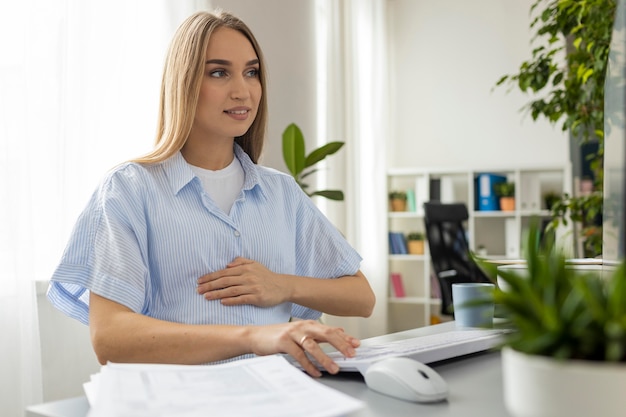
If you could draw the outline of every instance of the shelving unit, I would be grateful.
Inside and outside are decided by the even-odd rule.
[[[571,166],[550,166],[507,168],[482,167],[475,169],[391,169],[387,175],[387,191],[399,190],[403,191],[412,190],[415,197],[415,210],[400,212],[388,211],[387,227],[389,232],[400,232],[404,234],[414,231],[424,232],[424,222],[423,203],[432,199],[443,203],[462,202],[468,207],[469,217],[466,227],[470,249],[475,252],[478,248],[485,250],[487,259],[518,259],[522,257],[521,243],[533,217],[549,219],[550,213],[543,200],[543,195],[550,191],[571,194]],[[427,325],[442,319],[439,314],[440,306],[437,283],[431,275],[431,261],[427,242],[424,255],[409,255],[391,254],[388,247],[388,277],[393,273],[401,274],[405,297],[396,297],[390,281],[388,303],[388,332],[395,332]],[[515,183],[516,207],[514,211],[479,211],[476,204],[476,178],[483,172],[500,175]],[[560,239],[567,234],[567,230],[560,230],[557,235]]]

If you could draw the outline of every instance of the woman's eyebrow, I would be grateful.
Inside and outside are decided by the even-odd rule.
[[[210,59],[205,62],[205,64],[214,64],[228,66],[232,65],[232,62],[228,61],[229,60],[217,59]],[[259,64],[259,59],[254,59],[247,62],[246,65],[247,66],[255,65]]]

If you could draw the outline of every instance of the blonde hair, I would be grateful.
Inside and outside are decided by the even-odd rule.
[[[267,110],[265,65],[260,46],[251,31],[244,22],[228,12],[216,11],[215,13],[197,12],[185,20],[178,28],[172,40],[166,57],[161,86],[160,101],[156,140],[154,149],[146,155],[133,160],[133,162],[149,164],[161,162],[181,150],[189,135],[192,127],[205,68],[205,56],[212,33],[218,28],[225,27],[239,31],[250,41],[256,53],[260,66],[259,77],[262,93],[256,117],[247,133],[234,139],[249,156],[253,162],[257,163],[263,149],[267,120]]]

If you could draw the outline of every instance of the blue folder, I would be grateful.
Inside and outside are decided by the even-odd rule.
[[[499,201],[499,197],[495,195],[494,184],[508,181],[507,180],[506,176],[488,173],[481,173],[476,176],[475,183],[476,204],[475,205],[475,209],[481,211],[489,211],[500,210]]]

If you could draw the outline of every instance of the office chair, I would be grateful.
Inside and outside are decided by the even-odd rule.
[[[468,219],[468,212],[465,203],[454,203],[448,204],[437,202],[425,202],[424,206],[424,219],[427,239],[429,246],[433,269],[440,287],[441,299],[441,315],[452,315],[452,284],[468,282],[491,282],[484,272],[478,267],[471,257],[464,224]]]

